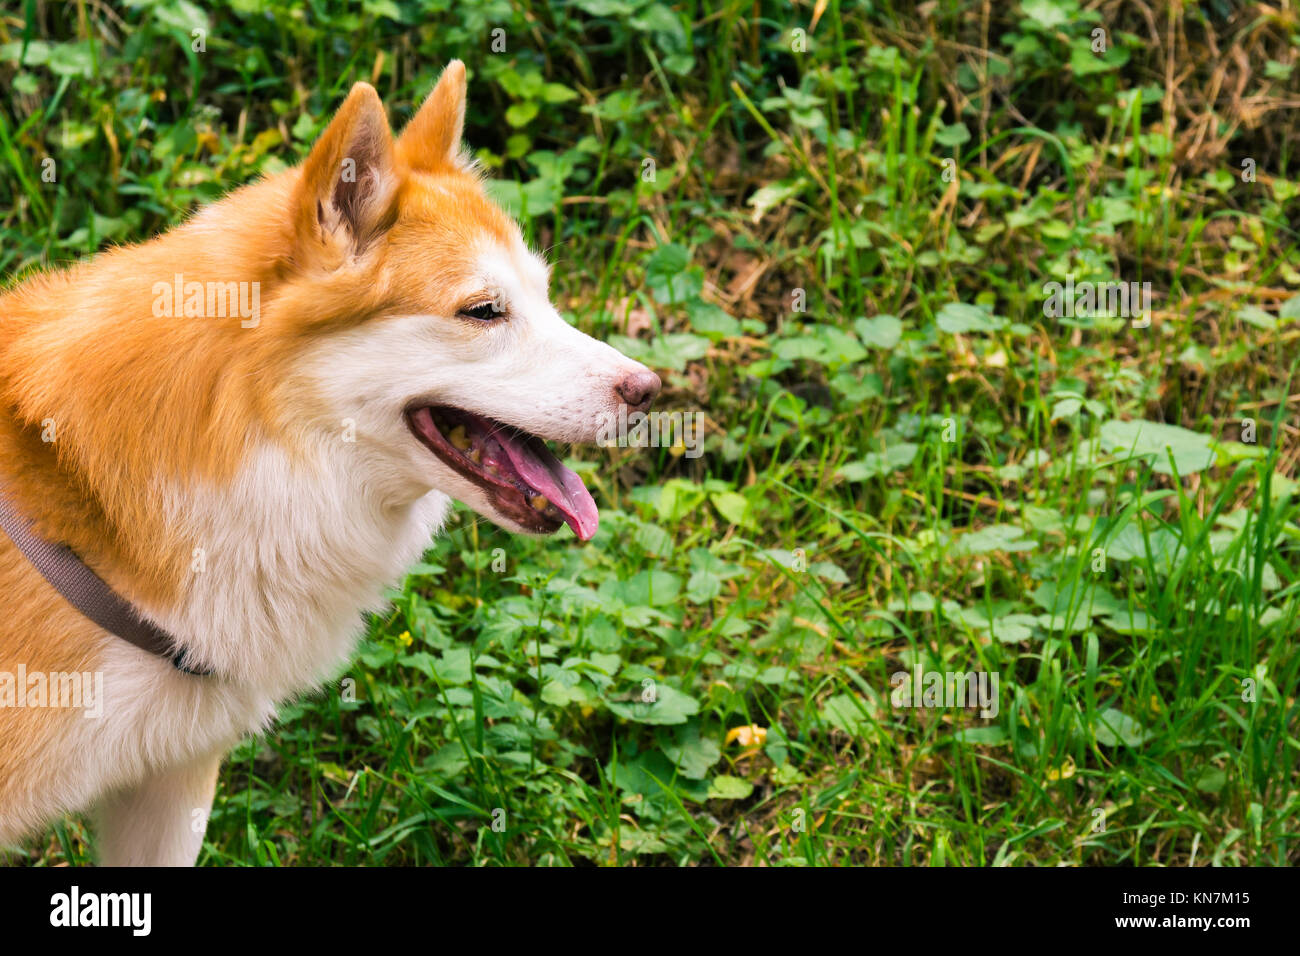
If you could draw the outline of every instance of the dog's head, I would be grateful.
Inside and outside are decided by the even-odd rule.
[[[654,372],[567,324],[548,300],[549,267],[526,245],[516,224],[484,195],[480,174],[460,148],[467,90],[464,66],[454,60],[400,136],[393,137],[380,98],[369,85],[357,84],[304,162],[293,188],[293,280],[279,306],[318,317],[304,359],[294,374],[312,392],[312,417],[321,431],[336,435],[349,426],[370,483],[417,494],[439,489],[510,530],[548,534],[567,522],[581,540],[590,538],[597,526],[597,509],[579,477],[562,465],[542,441],[591,442],[620,407],[645,410],[661,387]]]

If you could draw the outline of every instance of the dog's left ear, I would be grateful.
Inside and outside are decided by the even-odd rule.
[[[452,60],[446,66],[434,88],[398,138],[397,145],[399,157],[411,169],[426,172],[462,168],[461,144],[466,106],[467,86],[465,67],[461,60]]]
[[[339,256],[363,251],[373,238],[393,223],[399,182],[392,134],[383,105],[372,85],[360,82],[355,84],[344,102],[305,160],[294,196],[295,226],[300,253],[304,259],[339,262]]]

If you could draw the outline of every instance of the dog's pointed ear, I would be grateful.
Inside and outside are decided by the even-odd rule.
[[[392,134],[383,106],[374,87],[358,81],[305,160],[295,194],[295,226],[299,243],[309,251],[360,252],[393,221],[398,189],[397,162]]]
[[[437,83],[414,116],[403,130],[397,142],[399,156],[411,169],[428,172],[451,168],[460,168],[464,165],[460,153],[466,105],[467,85],[465,68],[462,61],[452,59],[444,69]]]

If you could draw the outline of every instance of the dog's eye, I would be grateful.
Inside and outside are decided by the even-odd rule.
[[[482,321],[491,321],[504,315],[504,311],[498,311],[494,303],[490,301],[467,307],[460,309],[460,315]]]

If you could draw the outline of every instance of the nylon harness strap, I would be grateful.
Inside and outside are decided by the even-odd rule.
[[[64,599],[93,623],[142,650],[168,660],[180,671],[198,676],[209,675],[210,671],[190,667],[184,662],[185,651],[178,640],[140,615],[133,606],[116,593],[66,546],[47,541],[33,533],[33,523],[16,511],[6,495],[0,489],[0,525],[19,550]]]

